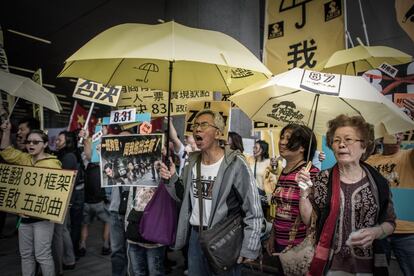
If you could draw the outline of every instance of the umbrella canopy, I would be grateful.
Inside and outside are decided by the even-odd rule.
[[[356,75],[359,73],[378,67],[384,62],[390,65],[395,65],[407,63],[412,60],[412,56],[396,49],[384,46],[365,46],[360,42],[361,45],[351,48],[337,51],[329,58],[324,67],[323,71],[337,74]]]
[[[361,115],[367,121],[375,126],[375,137],[381,137],[388,133],[391,134],[403,131],[414,129],[414,122],[392,102],[380,93],[362,77],[351,76],[317,72],[296,68],[248,87],[229,98],[244,111],[252,120],[265,122],[278,125],[285,125],[291,123],[298,123],[310,125],[312,115],[316,109],[316,118],[314,128],[315,133],[323,135],[327,132],[327,122],[340,114],[355,115]]]
[[[0,70],[0,89],[11,95],[40,105],[54,111],[58,113],[62,110],[62,108],[56,95],[51,92],[29,78],[14,74],[10,73]]]
[[[237,91],[257,81],[266,79],[273,74],[243,45],[229,36],[219,32],[192,28],[173,22],[169,22],[157,25],[137,24],[124,24],[113,27],[101,33],[86,44],[66,60],[65,66],[59,77],[79,77],[110,85],[128,85],[170,91],[169,87],[171,83],[171,91],[184,90],[202,90],[219,91],[225,93]],[[170,62],[173,62],[172,83],[169,79]]]

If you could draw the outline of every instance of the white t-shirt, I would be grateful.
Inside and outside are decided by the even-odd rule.
[[[224,156],[215,163],[210,165],[205,165],[201,162],[201,180],[203,199],[203,226],[208,226],[208,223],[211,211],[212,194],[214,183],[218,173],[221,164],[223,160]],[[197,165],[195,164],[193,168],[193,174],[191,194],[192,212],[190,219],[190,224],[193,225],[198,226],[200,221],[199,216],[198,189],[197,191]]]

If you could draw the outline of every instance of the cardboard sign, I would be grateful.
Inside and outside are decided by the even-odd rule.
[[[73,98],[81,99],[87,101],[110,106],[116,106],[120,96],[122,87],[120,86],[109,86],[107,87],[102,84],[98,83],[92,81],[79,78],[73,94]]]
[[[227,141],[228,133],[230,127],[231,117],[230,119],[231,104],[230,102],[214,101],[188,101],[188,109],[185,120],[186,124],[185,129],[185,135],[193,135],[192,127],[193,123],[198,112],[205,109],[210,109],[210,110],[219,112],[222,116],[224,120],[225,124],[224,131],[221,136],[221,139]]]
[[[265,6],[265,11],[263,57],[264,63],[275,75],[289,70],[296,67],[307,69],[313,69],[317,71],[321,69],[325,61],[335,52],[345,48],[344,35],[344,17],[342,0],[313,1],[296,1],[274,0],[267,0]]]
[[[168,92],[157,90],[146,89],[144,88],[132,86],[124,86],[117,106],[121,108],[128,108],[132,107],[137,109],[137,113],[150,112],[152,117],[162,117],[167,116],[168,108]],[[171,92],[171,115],[184,115],[187,111],[187,104],[188,100],[204,100],[209,101],[213,99],[213,92],[202,90],[187,90],[185,91],[175,91]]]
[[[130,123],[135,122],[136,113],[136,109],[134,108],[130,108],[132,109],[115,110],[110,112],[110,124],[119,124]]]
[[[14,165],[0,164],[0,211],[2,211],[45,219],[62,224],[64,220],[72,191],[74,182],[76,175],[76,171],[68,170],[53,169]]]
[[[161,150],[163,143],[163,134],[137,135],[117,136],[111,135],[102,137],[100,158],[101,156],[101,187],[128,186],[158,186],[160,178],[156,170],[161,159]]]

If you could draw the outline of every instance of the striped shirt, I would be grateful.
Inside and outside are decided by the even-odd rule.
[[[297,217],[300,216],[299,205],[300,193],[300,189],[297,182],[295,181],[295,177],[298,171],[307,164],[303,164],[287,174],[283,173],[279,176],[278,182],[272,196],[272,202],[277,205],[276,216],[273,222],[273,228],[275,235],[275,243],[280,246],[295,245],[299,244],[306,236],[306,225],[300,220],[295,238],[291,244],[289,241],[289,235]],[[315,167],[313,165],[310,171],[312,180],[319,170]]]

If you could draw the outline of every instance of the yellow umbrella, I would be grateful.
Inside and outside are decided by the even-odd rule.
[[[380,93],[368,82],[362,77],[332,74],[295,68],[284,73],[277,75],[266,81],[259,82],[242,90],[229,98],[254,121],[261,121],[280,126],[292,123],[306,124],[312,127],[315,133],[323,135],[327,132],[327,122],[340,114],[361,115],[368,122],[375,126],[375,136],[379,138],[385,135],[414,129],[414,122],[392,102]]]
[[[270,71],[244,46],[236,40],[229,36],[219,32],[192,28],[173,22],[169,22],[157,25],[137,24],[124,24],[113,27],[101,33],[91,40],[65,61],[65,66],[59,76],[82,78],[110,85],[128,85],[167,91],[190,90],[200,90],[219,91],[225,93],[231,93],[239,90],[257,81],[266,79],[272,75]]]
[[[324,67],[323,71],[337,74],[356,75],[359,73],[378,67],[384,62],[390,65],[395,65],[407,63],[412,60],[412,56],[396,49],[384,46],[365,46],[359,41],[361,45],[344,50],[337,51],[329,58]]]
[[[245,46],[229,36],[219,32],[192,28],[173,22],[169,22],[157,25],[137,24],[124,24],[113,27],[99,34],[66,60],[66,65],[58,77],[73,77],[91,80],[108,85],[128,85],[161,90],[169,92],[168,105],[168,117],[170,119],[171,91],[186,90],[200,90],[219,91],[225,93],[231,93],[239,90],[255,82],[269,78],[272,74]]]
[[[51,92],[32,80],[26,77],[10,73],[0,70],[0,89],[11,95],[16,97],[21,98],[30,102],[38,104],[45,107],[58,113],[63,110],[56,95]]]

